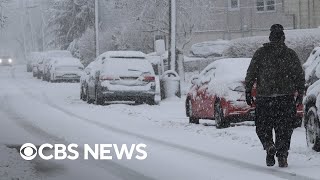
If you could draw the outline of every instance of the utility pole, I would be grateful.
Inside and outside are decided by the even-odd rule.
[[[33,29],[34,29],[33,26],[31,19],[30,13],[30,9],[35,7],[31,6],[30,5],[29,0],[27,0],[26,3],[27,3],[26,7],[26,11],[29,25],[30,25],[31,36],[32,46],[32,51],[36,50],[35,49],[35,41]],[[33,3],[34,2],[30,3],[33,4]]]
[[[99,8],[99,4],[98,0],[95,0],[95,38],[96,52],[96,56],[97,58],[100,54],[99,49],[100,48],[99,41],[99,10],[98,12]]]
[[[41,2],[40,6],[41,16],[42,22],[42,26],[41,30],[42,32],[41,31],[42,35],[42,51],[45,51],[45,21],[43,11],[43,2]]]
[[[3,20],[4,22],[3,13],[3,8],[1,3],[0,5],[0,30],[1,32],[0,37],[3,38],[3,31],[4,25]]]
[[[176,0],[170,0],[170,24],[169,22],[170,26],[170,69],[175,71],[176,69]]]
[[[24,15],[23,11],[24,7],[24,5],[23,1],[20,1],[21,5],[20,3],[21,8],[20,21],[21,21],[20,23],[22,27],[21,30],[22,30],[23,42],[24,58],[25,60],[26,58],[27,51],[26,48],[26,43],[25,30]]]

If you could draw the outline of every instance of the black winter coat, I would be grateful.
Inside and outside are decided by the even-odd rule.
[[[284,44],[286,43],[276,42],[265,43],[264,46],[257,50],[253,57],[250,65],[248,69],[245,81],[246,85],[246,91],[250,93],[255,82],[257,83],[257,96],[264,96],[287,95],[292,95],[297,91],[301,94],[303,94],[305,82],[304,72],[298,57],[294,50],[290,49]]]

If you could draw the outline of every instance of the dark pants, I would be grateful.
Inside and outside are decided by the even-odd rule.
[[[294,98],[294,96],[288,96],[266,97],[257,97],[256,104],[256,132],[265,150],[270,146],[275,145],[277,152],[277,157],[281,156],[288,157],[288,150],[290,149],[291,135],[292,137],[294,123],[296,112],[296,108]],[[275,131],[275,144],[273,138],[273,128]]]

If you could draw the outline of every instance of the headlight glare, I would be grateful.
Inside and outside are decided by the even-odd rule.
[[[12,59],[8,59],[8,62],[11,63],[12,63]]]

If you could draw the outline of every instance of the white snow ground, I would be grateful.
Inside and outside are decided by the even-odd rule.
[[[185,115],[184,108],[184,100],[175,100],[162,102],[159,106],[114,104],[103,106],[89,105],[79,100],[79,85],[66,83],[52,84],[33,79],[30,74],[25,73],[25,67],[19,66],[13,68],[0,67],[0,115],[1,119],[0,132],[0,180],[16,178],[23,179],[78,179],[111,179],[135,179],[139,180],[148,179],[171,179],[180,180],[197,179],[206,180],[259,179],[263,180],[278,179],[320,179],[320,154],[307,148],[305,140],[305,132],[303,128],[296,129],[292,140],[292,147],[289,158],[289,168],[281,169],[276,166],[271,168],[265,167],[265,154],[255,134],[255,130],[251,123],[243,123],[237,126],[221,130],[215,129],[213,121],[202,121],[202,125],[190,125]],[[21,159],[16,150],[8,149],[4,145],[18,146],[28,141],[35,144],[50,143],[76,143],[81,144],[110,143],[123,144],[143,143],[147,144],[148,157],[145,161],[129,160],[96,161],[92,160],[60,161],[46,161],[38,159],[28,162]]]

